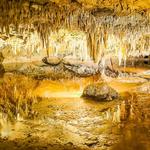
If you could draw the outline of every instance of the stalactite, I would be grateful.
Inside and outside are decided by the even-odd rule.
[[[150,48],[149,44],[150,40],[149,38],[145,39],[143,35],[150,34],[150,16],[149,12],[138,13],[134,13],[126,16],[118,16],[113,14],[108,16],[102,16],[98,17],[93,15],[93,11],[84,9],[83,7],[79,7],[78,5],[74,5],[74,7],[68,6],[63,6],[59,7],[59,6],[52,2],[41,4],[37,4],[33,2],[29,3],[25,0],[8,0],[6,3],[6,0],[0,0],[0,28],[2,33],[11,34],[12,30],[11,32],[10,26],[15,26],[15,32],[20,34],[25,33],[28,35],[33,34],[32,30],[37,31],[38,35],[47,51],[47,55],[49,55],[49,37],[52,32],[58,32],[61,28],[67,29],[71,31],[74,30],[81,31],[85,33],[87,37],[87,46],[91,57],[94,61],[98,61],[103,53],[111,50],[108,43],[108,38],[111,33],[114,37],[113,43],[115,48],[113,49],[117,49],[119,55],[127,55],[129,56],[134,54],[139,55],[145,52],[150,55]],[[131,47],[125,47],[127,53],[123,54],[122,47],[126,42]],[[124,33],[121,37],[119,33]],[[138,42],[141,45],[138,48]],[[120,0],[120,6],[122,3]],[[119,40],[121,43],[123,44],[119,44]]]

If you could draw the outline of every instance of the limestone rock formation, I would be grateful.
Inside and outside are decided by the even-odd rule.
[[[98,65],[97,65],[92,62],[88,63],[90,62],[85,62],[84,60],[84,62],[77,59],[69,58],[69,59],[65,57],[65,58],[62,59],[58,57],[44,57],[42,60],[42,61],[50,67],[53,68],[51,67],[55,68],[55,72],[57,70],[64,72],[65,70],[69,70],[67,71],[74,73],[76,75],[80,76],[85,77],[97,74],[98,72]],[[57,69],[58,68],[60,69]]]
[[[62,59],[58,57],[45,57],[41,60],[46,64],[51,65],[55,65],[53,66],[58,65],[61,63]]]
[[[16,72],[21,73],[25,75],[31,76],[37,78],[46,78],[57,79],[68,78],[72,78],[73,74],[73,72],[72,74],[69,70],[65,69],[64,65],[62,63],[58,65],[43,65],[45,66],[29,64],[25,64],[22,66],[21,67],[18,71],[17,69]]]
[[[104,66],[101,64],[97,65],[96,63],[89,61],[82,61],[75,59],[72,58],[68,59],[62,59],[58,57],[54,57],[50,56],[52,57],[44,57],[41,62],[38,62],[34,64],[30,63],[24,63],[19,69],[19,71],[17,67],[16,70],[14,67],[14,71],[15,71],[28,75],[47,77],[57,76],[55,77],[57,78],[62,77],[66,78],[75,76],[82,77],[86,77],[98,74],[99,76],[104,73],[106,76],[115,78],[119,76],[117,75],[121,75],[121,71],[120,73],[116,70],[111,67],[111,65],[105,66]]]
[[[91,97],[99,101],[104,101],[104,100],[108,101],[110,100],[117,99],[119,95],[115,90],[107,85],[107,83],[105,83],[101,82],[103,83],[98,83],[89,85],[84,89],[83,93],[83,97]]]
[[[63,62],[56,61],[58,60],[54,58],[54,59],[49,60],[45,60],[48,61],[46,65],[46,63],[41,64],[41,63],[36,65],[32,64],[25,64],[21,66],[19,70],[17,69],[16,71],[24,74],[27,75],[37,76],[48,77],[50,78],[55,76],[57,78],[69,78],[75,76],[85,77],[97,74],[98,72],[98,67],[93,65],[90,65],[86,63],[78,63],[78,61],[72,61],[64,64]]]
[[[73,62],[75,63],[71,63],[65,64],[65,68],[66,68],[71,71],[80,76],[84,76],[83,77],[94,75],[98,73],[98,66],[95,64],[88,65],[87,63],[83,63]]]
[[[18,71],[22,73],[27,75],[31,74],[35,74],[41,76],[39,75],[44,74],[44,70],[42,69],[43,68],[32,64],[25,64],[22,66],[21,67]]]
[[[97,69],[82,65],[75,65],[73,66],[69,65],[65,65],[66,68],[71,71],[75,73],[80,76],[84,77],[87,76],[95,75],[97,73]]]

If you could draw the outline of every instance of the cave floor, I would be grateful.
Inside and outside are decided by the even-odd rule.
[[[79,79],[71,81],[66,80],[56,81],[46,80],[38,81],[38,83],[33,91],[34,95],[37,95],[43,98],[39,102],[34,104],[33,107],[34,115],[30,118],[24,118],[20,116],[17,120],[10,120],[0,115],[0,150],[40,150],[90,150],[107,150],[111,149],[116,150],[148,150],[150,146],[149,140],[150,138],[150,95],[132,92],[135,87],[142,83],[136,82],[132,79],[129,80],[117,79],[112,80],[108,83],[117,90],[122,96],[120,99],[108,102],[100,102],[89,99],[83,99],[81,96],[83,88],[88,84],[94,80],[92,79]]]

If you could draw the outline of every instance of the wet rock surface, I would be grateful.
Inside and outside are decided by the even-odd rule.
[[[117,102],[106,105],[106,104],[93,103],[78,98],[72,99],[66,99],[60,100],[63,98],[57,99],[46,99],[35,105],[34,109],[38,112],[38,116],[33,120],[26,120],[15,122],[15,124],[9,122],[5,122],[1,117],[1,123],[4,122],[1,129],[0,148],[9,150],[12,149],[31,149],[35,150],[38,149],[45,150],[43,149],[54,150],[52,149],[59,150],[97,150],[101,149],[105,150],[114,149],[122,149],[126,148],[126,150],[136,148],[140,146],[142,150],[148,150],[148,140],[146,142],[145,139],[148,139],[149,132],[148,121],[146,125],[145,123],[146,115],[148,111],[142,107],[142,110],[138,107],[144,105],[139,102],[140,95],[138,99],[138,106],[135,106],[136,102],[127,101],[123,101],[121,104]],[[131,142],[134,142],[134,144],[127,145]],[[141,115],[145,111],[145,116]],[[135,125],[135,120],[139,120]],[[123,142],[119,140],[125,138]],[[133,108],[133,113],[130,112]],[[130,124],[129,121],[133,120]],[[140,123],[142,120],[142,126]],[[142,145],[142,141],[145,140]],[[123,143],[126,143],[125,146]]]
[[[14,71],[22,73],[24,73],[22,74],[42,77],[55,78],[71,78],[76,76],[81,77],[87,77],[95,75],[101,75],[103,72],[106,76],[114,78],[118,77],[121,73],[124,75],[126,73],[121,72],[119,73],[119,72],[115,70],[110,68],[111,67],[106,66],[106,68],[99,68],[101,67],[93,62],[80,61],[76,59],[75,60],[70,58],[71,59],[62,59],[58,57],[52,57],[48,58],[44,57],[42,61],[44,62],[39,62],[36,64],[29,63],[25,63],[19,68]]]
[[[29,63],[25,63],[21,65],[20,66],[20,67],[15,69],[14,71],[20,73],[22,73],[26,75],[30,75],[36,77],[44,77],[56,79],[67,78],[71,78],[76,76],[81,77],[86,77],[98,74],[98,70],[97,65],[93,64],[89,64],[88,62],[83,62],[75,60],[76,61],[68,60],[61,60],[61,59],[56,57],[48,58],[45,57],[42,61],[45,63],[42,63],[42,62],[35,64]]]
[[[99,106],[94,110],[92,109],[93,103],[90,107],[80,99],[66,99],[67,103],[62,102],[59,98],[59,100],[48,99],[50,100],[43,100],[40,104],[35,106],[36,111],[38,112],[38,118],[31,120],[24,120],[20,122],[16,122],[14,127],[13,123],[8,124],[8,127],[10,127],[8,134],[4,135],[4,131],[8,129],[2,128],[1,132],[3,137],[0,142],[0,148],[15,149],[29,149],[27,148],[36,149],[44,149],[67,150],[65,149],[72,150],[76,149],[79,150],[81,149],[84,150],[101,149],[99,148],[107,149],[116,143],[119,136],[119,131],[112,131],[109,129],[113,126],[117,126],[115,124],[111,125],[108,121],[106,117],[106,112],[108,109],[104,109],[100,112],[98,108],[102,108]],[[80,103],[80,106],[73,106],[75,101],[77,101],[77,105]],[[59,104],[53,104],[57,101],[59,101]],[[112,112],[109,112],[113,115],[116,115]],[[69,101],[73,101],[70,104]],[[15,128],[16,125],[19,128]],[[16,136],[19,135],[19,137]]]
[[[138,77],[138,76],[146,79],[146,77],[144,77],[139,74],[126,71],[121,68],[119,71],[119,69],[116,64],[114,68],[113,66],[112,68],[110,60],[108,61],[106,65],[103,66],[100,62],[100,64],[97,64],[92,61],[83,61],[76,59],[64,57],[63,59],[60,57],[48,57],[50,58],[45,57],[42,61],[40,60],[34,61],[36,60],[29,61],[28,59],[27,63],[22,57],[23,61],[22,63],[21,60],[17,60],[19,61],[15,63],[5,62],[4,64],[5,70],[8,72],[15,72],[24,74],[30,76],[38,78],[44,78],[61,79],[65,78],[82,77],[87,77],[97,75],[102,76],[100,75],[104,75],[112,78],[127,77]]]
[[[98,73],[98,68],[95,66],[89,66],[81,64],[75,64],[71,65],[65,65],[65,69],[66,68],[71,71],[80,76],[84,76],[83,77],[94,75]]]
[[[83,97],[90,97],[94,98],[99,101],[107,101],[111,100],[116,99],[120,96],[119,95],[114,89],[107,85],[107,83],[105,83],[101,82],[103,83],[98,83],[89,85],[86,87],[85,88],[83,92]]]
[[[25,75],[29,75],[36,78],[50,78],[55,79],[68,78],[72,78],[74,76],[72,72],[71,72],[66,69],[65,68],[63,64],[62,63],[58,65],[41,65],[43,66],[36,65],[26,64],[22,66],[20,66],[22,67],[18,69],[20,70],[16,70],[16,72],[23,73]]]
[[[58,65],[63,66],[61,67],[65,70],[66,68],[67,70],[72,72],[76,75],[85,77],[97,74],[98,72],[98,66],[95,64],[94,63],[88,64],[88,62],[83,62],[79,60],[71,58],[69,58],[69,59],[65,57],[62,59],[58,57],[50,57],[48,58],[44,58],[42,61],[47,64],[51,66],[56,66]],[[61,62],[61,65],[60,64]]]

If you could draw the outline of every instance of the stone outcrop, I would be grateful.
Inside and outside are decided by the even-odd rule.
[[[16,70],[16,71],[25,75],[27,75],[37,78],[47,78],[56,79],[69,78],[73,78],[71,77],[75,75],[74,74],[66,69],[65,68],[63,64],[55,65],[57,66],[49,65],[41,65],[43,66],[30,64],[25,64],[18,70]]]
[[[39,62],[36,64],[29,63],[25,63],[22,65],[18,71],[17,67],[15,71],[28,75],[40,76],[45,77],[50,77],[54,76],[63,78],[76,76],[81,77],[85,77],[92,76],[98,74],[100,75],[104,73],[107,76],[115,78],[118,77],[119,73],[119,72],[111,67],[111,65],[106,64],[108,65],[103,66],[100,64],[97,65],[97,64],[92,61],[83,61],[71,58],[69,59],[62,58],[62,59],[58,57],[44,57],[41,62]]]
[[[83,93],[83,97],[84,97],[91,98],[89,97],[96,99],[94,100],[103,101],[107,101],[117,99],[119,96],[117,92],[112,88],[107,85],[107,83],[95,83],[97,84],[92,84],[87,86],[84,90]]]
[[[98,67],[97,65],[93,63],[89,64],[88,62],[84,62],[74,61],[75,62],[71,61],[69,62],[64,64],[65,68],[66,68],[71,71],[80,76],[84,76],[83,77],[94,75],[98,73]]]
[[[54,65],[59,65],[61,63],[62,59],[63,58],[55,57],[45,57],[41,60],[46,64],[51,65],[56,66]]]
[[[92,62],[91,63],[85,62],[75,59],[69,58],[71,59],[62,59],[58,57],[44,57],[42,60],[42,61],[49,66],[46,66],[52,68],[52,67],[56,69],[54,70],[59,70],[63,72],[66,70],[68,70],[68,71],[73,73],[78,76],[83,77],[85,77],[97,74],[98,72],[98,65],[97,65]],[[57,69],[58,68],[60,69]]]
[[[96,68],[95,68],[88,66],[80,64],[81,65],[65,65],[65,69],[66,68],[71,71],[80,76],[84,77],[94,75],[97,73],[98,73],[98,69]]]
[[[69,78],[75,76],[83,77],[87,77],[93,75],[95,75],[97,72],[97,68],[95,68],[88,66],[82,64],[66,65],[62,63],[61,63],[57,65],[42,65],[42,66],[30,64],[25,64],[18,70],[15,71],[22,73],[26,75],[30,75],[38,77],[46,77],[63,78]]]

